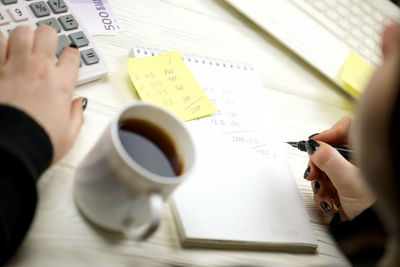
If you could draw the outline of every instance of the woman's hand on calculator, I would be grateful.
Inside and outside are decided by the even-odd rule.
[[[10,33],[8,41],[1,34],[0,39],[0,103],[16,107],[29,115],[42,126],[49,136],[53,146],[53,163],[62,158],[71,148],[78,134],[83,122],[83,111],[87,100],[82,98],[73,100],[73,89],[77,78],[80,61],[80,54],[78,50],[70,47],[65,48],[56,63],[55,58],[57,47],[57,33],[53,28],[47,25],[39,26],[34,32],[29,26],[19,26]]]

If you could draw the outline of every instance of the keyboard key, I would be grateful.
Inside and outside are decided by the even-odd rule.
[[[362,38],[363,34],[360,30],[359,28],[354,28],[351,32],[351,33],[355,38],[360,39]]]
[[[367,2],[363,2],[362,4],[361,2],[361,7],[365,12],[365,13],[369,14],[372,10],[372,8]]]
[[[358,17],[354,16],[352,16],[349,20],[351,24],[355,26],[356,27],[358,27],[362,25],[363,23]]]
[[[33,12],[36,17],[42,17],[50,15],[50,9],[49,9],[44,1],[40,1],[40,2],[33,3],[29,5]]]
[[[372,36],[374,33],[373,29],[368,25],[363,25],[365,26],[361,27],[361,31],[365,33],[367,37],[368,36]]]
[[[338,12],[342,17],[347,18],[350,14],[350,12],[346,7],[340,6],[337,7]]]
[[[324,2],[320,1],[315,1],[313,4],[317,10],[322,11],[320,12],[324,12],[328,7],[325,4]]]
[[[379,32],[381,31],[376,32],[372,37],[371,35],[372,40],[376,43],[374,44],[380,44],[381,42],[381,36],[382,36]]]
[[[59,17],[59,21],[61,24],[64,30],[67,31],[72,30],[78,28],[79,25],[78,24],[74,17],[71,15],[67,15]]]
[[[363,12],[360,7],[356,6],[354,6],[349,10],[357,17],[359,17],[363,15]]]
[[[373,55],[372,54],[371,61],[375,66],[376,66],[380,64],[381,62],[381,58],[379,56]]]
[[[371,54],[371,50],[364,46],[361,46],[358,50],[363,57],[365,59],[369,58],[370,54]]]
[[[78,31],[80,32],[73,33],[69,35],[71,42],[79,48],[80,47],[87,46],[89,43],[88,39],[86,37],[82,31]]]
[[[88,50],[81,51],[81,56],[83,60],[86,65],[90,65],[95,64],[99,62],[99,59],[97,55],[93,49],[86,49]]]
[[[336,1],[334,0],[327,0],[326,3],[326,4],[332,8],[333,7],[335,7],[336,3]]]
[[[2,33],[6,35],[6,36],[13,30],[15,26],[13,25],[14,26],[10,26],[6,25],[8,26],[2,28]]]
[[[384,21],[384,16],[378,11],[374,10],[372,13],[372,17],[376,20],[379,22],[377,23],[383,23]]]
[[[383,26],[379,23],[377,23],[375,22],[373,26],[372,26],[374,30],[375,34],[379,34],[380,35],[383,30]]]
[[[38,26],[43,25],[45,24],[53,27],[57,32],[58,34],[61,30],[61,26],[60,25],[55,18],[51,18],[43,20],[37,22],[37,24]]]
[[[383,56],[382,55],[382,51],[380,46],[376,46],[374,52],[375,55],[379,57]]]
[[[68,8],[63,0],[49,0],[48,3],[50,7],[55,14],[63,13],[68,11]]]
[[[17,0],[1,0],[1,2],[5,5],[7,5],[17,3]]]
[[[339,19],[339,14],[334,10],[330,10],[327,12],[327,16],[332,20],[335,21]]]
[[[340,20],[339,22],[339,26],[346,31],[347,31],[350,29],[350,25],[351,26],[349,22],[345,20]]]
[[[346,41],[350,46],[351,47],[354,49],[357,48],[357,47],[359,43],[356,39],[350,36]]]
[[[8,11],[14,21],[18,22],[28,20],[29,17],[28,16],[26,9],[23,7],[12,7],[14,8],[9,8]]]
[[[59,35],[58,37],[58,41],[57,54],[56,52],[57,57],[59,57],[64,49],[66,47],[70,45],[70,42],[66,35]]]
[[[0,13],[0,25],[4,25],[10,23],[10,21],[7,14],[4,10],[1,10]]]
[[[365,38],[364,40],[364,44],[370,49],[372,50],[375,46],[375,43],[373,39],[369,38]]]

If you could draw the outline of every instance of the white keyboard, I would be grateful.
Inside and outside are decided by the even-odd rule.
[[[375,66],[379,64],[381,59],[381,52],[380,47],[381,39],[381,35],[385,25],[396,19],[398,20],[400,12],[398,8],[388,1],[387,2],[371,0],[291,0],[292,3],[308,14],[340,39],[347,43],[350,48]]]
[[[65,47],[72,44],[81,52],[81,66],[79,72],[77,84],[85,83],[99,78],[103,76],[108,72],[108,68],[105,62],[91,37],[84,28],[83,24],[72,10],[68,0],[50,0],[46,1],[34,0],[0,0],[0,32],[7,37],[10,31],[18,25],[30,25],[33,29],[42,24],[47,24],[53,27],[58,32],[58,39],[57,58]]]

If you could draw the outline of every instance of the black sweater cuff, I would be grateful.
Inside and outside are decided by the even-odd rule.
[[[365,210],[351,221],[341,222],[339,214],[337,212],[330,223],[330,229],[339,246],[354,266],[375,266],[380,258],[383,256],[386,238],[386,234],[382,223],[379,218],[373,210],[375,206],[373,206]]]
[[[53,150],[51,142],[47,134],[41,126],[32,119],[32,118],[22,111],[12,107],[4,105],[0,105],[0,151],[6,151],[12,154],[25,165],[36,182],[39,177],[50,165],[53,155]]]

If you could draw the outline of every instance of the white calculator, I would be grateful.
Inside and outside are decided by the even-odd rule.
[[[72,10],[68,0],[50,0],[46,1],[34,0],[0,0],[0,31],[4,36],[8,37],[9,32],[18,25],[30,25],[33,29],[43,24],[47,24],[53,27],[58,32],[58,41],[57,56],[58,58],[65,47],[72,45],[79,49],[81,56],[81,64],[79,72],[77,84],[85,83],[99,78],[105,75],[108,71],[108,67],[94,43],[92,39],[77,16]]]

